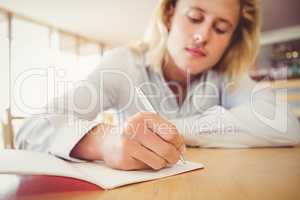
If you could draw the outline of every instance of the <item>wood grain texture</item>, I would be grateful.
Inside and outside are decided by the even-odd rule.
[[[0,185],[0,199],[11,199],[34,200],[41,199],[45,200],[62,199],[87,200],[87,199],[100,200],[112,200],[124,199],[137,200],[144,199],[148,200],[159,199],[185,200],[192,199],[207,199],[211,200],[216,199],[237,199],[241,200],[256,199],[270,199],[275,200],[300,199],[300,147],[293,148],[271,148],[249,149],[193,149],[189,148],[185,154],[185,158],[191,161],[200,162],[205,165],[205,169],[198,170],[175,176],[158,180],[125,186],[113,190],[105,191],[91,184],[77,180],[58,177],[41,176],[35,177],[30,177],[17,176],[19,181],[16,181],[16,176],[0,175],[1,184],[5,183],[9,185],[9,181],[14,180],[15,184],[11,183],[9,187],[3,188]],[[3,182],[3,176],[6,176],[6,182]]]

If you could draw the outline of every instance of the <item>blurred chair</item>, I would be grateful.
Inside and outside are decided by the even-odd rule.
[[[14,130],[15,132],[13,125],[13,120],[22,120],[25,118],[21,117],[16,117],[12,116],[10,108],[8,108],[7,110],[6,108],[2,121],[1,119],[1,124],[3,136],[4,146],[5,149],[14,149]]]

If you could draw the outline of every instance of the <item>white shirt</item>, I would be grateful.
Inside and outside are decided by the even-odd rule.
[[[189,88],[185,99],[182,105],[178,106],[175,95],[170,89],[161,73],[156,72],[150,67],[145,65],[142,58],[134,54],[128,48],[119,48],[111,51],[105,55],[100,64],[85,80],[63,96],[56,99],[48,105],[44,113],[34,116],[28,120],[16,135],[15,142],[17,148],[46,152],[71,160],[78,161],[69,156],[72,149],[87,132],[98,123],[94,119],[102,112],[109,109],[117,109],[118,122],[120,126],[131,116],[144,109],[134,95],[134,86],[140,87],[144,92],[157,112],[162,116],[175,124],[179,131],[184,137],[187,145],[205,147],[217,147],[236,148],[270,146],[280,146],[295,145],[300,143],[300,128],[298,120],[289,110],[286,103],[277,101],[275,91],[257,89],[257,84],[246,76],[240,80],[233,91],[229,89],[230,82],[223,76],[213,71],[208,71],[206,75],[193,82]]]

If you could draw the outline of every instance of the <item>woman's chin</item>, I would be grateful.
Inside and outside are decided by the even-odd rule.
[[[190,70],[188,69],[190,68],[183,68],[179,67],[178,69],[179,69],[181,74],[183,75],[181,76],[186,76],[191,74]]]
[[[182,74],[188,76],[186,75],[192,76],[196,76],[200,74],[205,70],[194,67],[186,67],[184,68],[180,68],[180,70]]]

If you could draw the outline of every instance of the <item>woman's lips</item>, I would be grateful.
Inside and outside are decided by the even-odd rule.
[[[196,48],[188,48],[188,47],[184,49],[190,54],[195,57],[205,57],[206,55],[206,54],[202,49]]]

